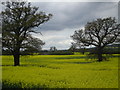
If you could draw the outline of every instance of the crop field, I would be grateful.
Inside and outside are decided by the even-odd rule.
[[[109,58],[109,61],[97,62],[96,62],[92,60],[87,60],[85,55],[79,55],[75,54],[77,55],[41,55],[21,56],[21,60],[20,62],[21,66],[13,66],[13,57],[11,56],[2,56],[2,82],[3,88],[118,88],[118,59],[117,55],[114,57]]]

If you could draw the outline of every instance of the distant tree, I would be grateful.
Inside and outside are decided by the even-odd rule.
[[[53,47],[50,47],[50,51],[54,51],[52,52],[57,51],[57,49],[54,45]]]
[[[36,49],[36,44],[32,44],[35,43],[37,43],[38,44],[39,42],[39,46],[43,45],[43,43],[37,39],[32,36],[32,33],[36,33],[38,32],[31,28],[37,27],[42,24],[46,22],[50,19],[52,15],[50,14],[45,14],[45,12],[40,12],[38,11],[38,7],[33,7],[32,8],[31,3],[29,3],[22,1],[17,2],[9,1],[7,2],[3,2],[1,3],[5,6],[5,10],[1,12],[2,18],[2,40],[3,48],[6,49],[10,50],[10,51],[12,54],[14,58],[14,66],[16,66],[20,65],[20,51],[26,49],[26,47],[35,47]],[[32,38],[31,40],[33,41],[30,41],[29,39]]]
[[[103,55],[102,57],[103,49],[108,45],[114,43],[118,43],[120,39],[120,24],[117,24],[116,19],[111,17],[107,17],[109,18],[98,19],[92,22],[89,22],[86,24],[84,29],[80,29],[79,31],[75,31],[73,36],[71,36],[75,43],[80,45],[89,46],[95,46],[96,48],[97,53],[97,57],[99,62],[103,60]]]

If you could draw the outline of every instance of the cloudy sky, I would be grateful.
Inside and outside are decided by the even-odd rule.
[[[115,17],[117,18],[118,14],[118,3],[116,2],[35,2],[33,3],[32,1],[32,5],[38,6],[40,11],[44,11],[44,12],[53,14],[53,17],[48,22],[41,25],[40,26],[37,30],[41,31],[43,35],[44,36],[42,36],[38,34],[34,34],[35,36],[41,39],[45,42],[45,46],[44,44],[43,49],[48,49],[52,46],[54,46],[58,49],[67,49],[71,46],[72,38],[71,40],[70,36],[73,35],[75,30],[79,30],[79,29],[83,28],[86,23],[94,20],[98,18]]]
[[[33,2],[33,0],[27,0],[30,1],[31,1],[33,6],[35,6],[39,7],[39,11],[43,11],[48,14],[50,13],[53,14],[53,17],[47,22],[41,25],[37,28],[35,28],[39,31],[41,31],[42,35],[38,34],[32,34],[36,37],[39,38],[45,42],[45,44],[43,47],[43,49],[45,49],[49,50],[51,46],[55,46],[58,49],[67,49],[71,46],[72,38],[69,37],[72,35],[73,35],[75,30],[80,30],[78,29],[84,28],[85,24],[88,22],[90,22],[98,18],[115,17],[117,18],[118,16],[118,2],[114,2],[116,0],[109,0],[113,2],[109,2],[106,0],[106,2],[94,2],[97,0],[92,0],[92,2],[88,2],[85,0],[86,2],[78,2],[75,0],[71,0],[76,2],[68,2],[68,0],[65,0],[65,2],[61,2],[60,0],[55,0],[59,2],[54,2],[54,0],[51,1],[53,2],[48,2],[47,0],[43,0],[47,2],[39,2],[39,0],[34,0],[36,2]]]

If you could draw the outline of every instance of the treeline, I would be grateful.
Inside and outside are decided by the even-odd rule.
[[[109,45],[103,49],[103,54],[120,54],[120,44],[112,44],[114,45]]]
[[[120,44],[114,44],[110,45],[107,45],[103,50],[103,54],[120,54]],[[92,47],[94,48],[87,48],[75,49],[74,52],[80,52],[84,54],[86,52],[90,52],[90,54],[96,54],[97,52],[96,48],[97,49],[98,48]]]
[[[43,55],[73,55],[74,53],[74,52],[67,50],[63,50],[51,51],[45,50],[40,53]]]
[[[32,52],[34,51],[28,52],[21,52],[20,55],[73,55],[75,53],[73,51],[65,50],[60,50],[54,51],[44,50],[40,50],[42,51],[38,51]],[[5,49],[2,53],[2,55],[12,55],[12,53],[6,50],[5,52]]]
[[[94,48],[85,48],[70,50],[71,49],[65,50],[57,50],[53,51],[49,50],[42,50],[40,51],[36,50],[32,51],[34,50],[28,52],[28,51],[21,52],[20,54],[23,55],[35,55],[33,54],[37,55],[35,54],[40,55],[73,55],[75,51],[76,52],[80,52],[82,54],[86,53],[84,52],[89,52],[91,54],[96,54],[97,52],[96,53],[96,48],[92,47]],[[120,54],[120,44],[112,44],[114,45],[109,45],[103,49],[103,54]],[[3,50],[2,53],[2,55],[12,55],[12,53],[11,53],[7,50]]]

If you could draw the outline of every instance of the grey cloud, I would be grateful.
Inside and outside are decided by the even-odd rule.
[[[48,49],[52,46],[56,46],[59,49],[68,49],[70,47],[72,40],[70,37],[74,32],[74,31],[79,29],[83,27],[89,20],[89,22],[92,21],[97,18],[110,17],[108,16],[117,17],[117,3],[113,2],[105,2],[101,3],[95,2],[87,2],[69,3],[56,3],[52,2],[48,3],[38,3],[38,1],[36,5],[36,3],[33,4],[40,7],[40,10],[45,11],[47,13],[51,13],[53,14],[53,18],[49,21],[46,23],[45,23],[38,28],[37,29],[41,31],[43,35],[43,37],[39,36],[38,37],[42,39],[46,43],[44,47],[42,48],[47,49]]]
[[[57,3],[59,2],[55,3],[53,2],[47,3],[43,3],[39,2],[41,3],[35,3],[33,4],[40,7],[40,10],[44,11],[48,13],[52,13],[53,14],[53,18],[45,24],[41,25],[40,30],[62,30],[66,28],[78,28],[85,25],[88,21],[92,21],[94,19],[101,17],[113,16],[115,17],[117,16],[116,13],[113,13],[112,12],[108,10],[113,9],[114,12],[117,7],[115,7],[116,3],[114,2],[115,3],[111,2],[113,3],[106,2],[108,3],[102,2],[104,3],[100,2],[102,3],[94,2],[78,2],[70,3],[72,2],[64,3]],[[111,13],[112,14],[109,14],[107,13]]]
[[[52,46],[56,46],[59,49],[68,49],[70,46],[72,41],[70,37],[74,32],[74,31],[79,29],[83,27],[89,20],[89,22],[92,21],[97,18],[110,17],[110,16],[118,18],[117,17],[117,2],[32,2],[33,7],[34,6],[38,6],[40,11],[44,11],[45,13],[49,13],[53,14],[53,15],[52,19],[45,23],[41,25],[40,26],[40,27],[34,29],[41,31],[43,35],[44,36],[38,35],[34,35],[34,36],[39,38],[43,40],[46,43],[44,47],[42,48],[47,49],[48,49]],[[1,12],[1,7],[0,10]]]

